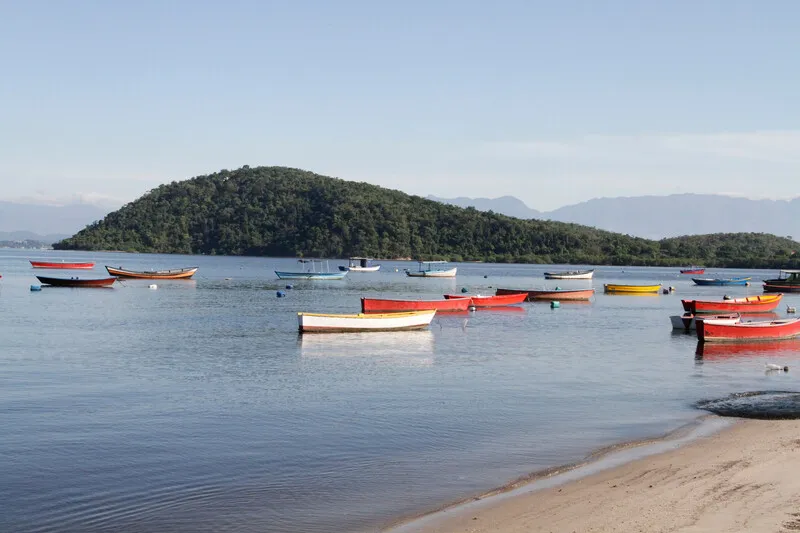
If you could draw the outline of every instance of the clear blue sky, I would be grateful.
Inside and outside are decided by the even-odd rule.
[[[93,2],[0,2],[0,199],[65,200],[73,197],[129,202],[158,184],[243,165],[285,165],[425,195],[454,196],[517,196],[536,209],[549,209],[595,197],[683,192],[720,192],[755,197],[797,197],[800,166],[800,30],[800,2],[686,1],[411,1]]]

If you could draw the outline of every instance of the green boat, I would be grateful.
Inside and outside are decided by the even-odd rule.
[[[778,292],[783,293],[800,292],[800,270],[781,270],[778,278],[764,280],[763,292]]]

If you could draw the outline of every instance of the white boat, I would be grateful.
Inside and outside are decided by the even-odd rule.
[[[383,331],[396,331],[422,329],[428,326],[436,313],[434,310],[398,313],[378,314],[346,314],[298,313],[299,332],[304,333],[320,333],[329,332],[333,333],[350,332]]]
[[[447,261],[420,261],[418,271],[414,271],[406,270],[406,275],[410,277],[424,277],[447,278],[456,277],[457,267],[455,267],[448,269],[435,268],[435,265],[447,264]]]
[[[339,271],[366,272],[373,272],[377,271],[381,268],[381,264],[375,265],[371,265],[370,262],[373,259],[358,257],[350,257],[348,266],[339,266]]]
[[[545,272],[544,275],[545,279],[592,279],[594,271],[592,268],[591,270],[578,270],[558,272]]]
[[[737,323],[741,321],[741,317],[739,313],[735,313],[723,315],[694,315],[690,313],[682,315],[674,315],[670,317],[673,329],[679,329],[685,331],[696,331],[696,327],[697,320],[728,325]]]

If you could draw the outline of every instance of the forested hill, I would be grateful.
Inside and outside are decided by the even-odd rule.
[[[165,253],[323,257],[371,256],[381,258],[411,258],[541,263],[648,265],[678,265],[701,263],[710,266],[784,267],[796,261],[791,254],[800,244],[790,240],[762,234],[744,234],[683,237],[655,242],[573,224],[535,220],[525,220],[444,204],[365,183],[351,182],[286,167],[246,167],[233,171],[226,171],[160,186],[74,235],[54,245],[55,249],[100,250]]]

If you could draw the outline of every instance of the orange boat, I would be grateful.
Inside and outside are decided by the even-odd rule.
[[[551,290],[519,290],[498,288],[496,291],[496,296],[523,293],[527,293],[527,301],[544,300],[573,301],[589,301],[594,294],[595,288],[585,289],[561,289],[559,288]]]
[[[742,313],[760,313],[774,311],[780,303],[783,294],[778,294],[753,296],[741,298],[729,299],[720,301],[682,300],[683,307],[685,312],[695,314],[711,313],[712,314],[726,314],[735,312]]]
[[[92,269],[96,263],[92,262],[51,262],[37,261],[29,260],[33,268],[60,269]]]
[[[697,336],[699,340],[706,342],[742,342],[787,340],[800,337],[800,318],[791,318],[771,321],[742,322],[731,324],[713,320],[706,320],[697,323]]]
[[[388,299],[361,298],[361,303],[362,313],[384,313],[435,310],[438,312],[450,312],[467,311],[470,303],[468,299],[450,300],[445,299],[441,300],[410,300]]]
[[[141,279],[189,279],[195,274],[199,267],[192,267],[168,270],[140,271],[134,271],[106,266],[105,267],[109,274],[117,277]]]
[[[506,306],[518,304],[524,302],[528,296],[528,292],[520,292],[512,294],[487,296],[476,295],[472,296],[467,294],[459,295],[444,295],[444,298],[451,300],[461,300],[468,299],[471,306],[478,308]]]

